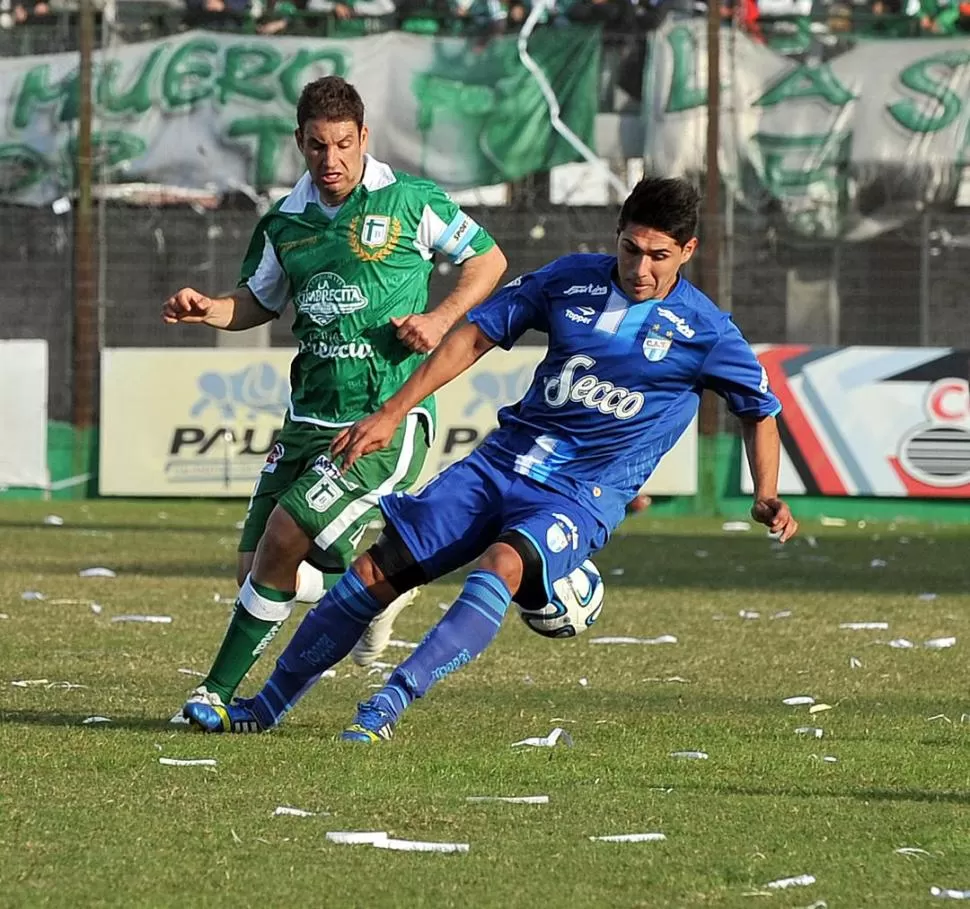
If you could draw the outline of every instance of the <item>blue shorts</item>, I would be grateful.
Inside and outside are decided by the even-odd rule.
[[[517,530],[532,542],[541,557],[547,595],[552,596],[552,582],[567,575],[607,542],[610,530],[596,516],[564,494],[541,485],[528,477],[502,470],[477,451],[447,468],[416,494],[398,492],[381,498],[379,504],[386,519],[399,533],[430,582],[477,559],[503,532]]]

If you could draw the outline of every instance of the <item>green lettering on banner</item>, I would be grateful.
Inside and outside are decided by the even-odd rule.
[[[309,67],[324,61],[330,61],[332,69],[328,74],[345,76],[348,71],[347,59],[343,53],[335,50],[312,51],[304,49],[299,51],[280,73],[279,78],[285,100],[292,105],[297,105],[304,83],[303,72]]]
[[[768,107],[786,101],[810,98],[818,98],[833,106],[841,107],[853,100],[856,96],[841,83],[828,64],[801,65],[786,73],[755,102],[753,106]]]
[[[0,195],[11,195],[28,188],[39,181],[48,169],[47,161],[41,154],[28,146],[15,143],[0,144]]]
[[[257,189],[271,185],[275,179],[278,150],[283,139],[291,137],[293,132],[293,125],[291,121],[275,117],[251,117],[234,120],[228,127],[227,138],[241,139],[255,136],[257,140],[256,155],[256,170],[254,182]]]
[[[77,118],[78,106],[78,75],[76,71],[54,84],[50,84],[50,65],[45,63],[34,67],[28,71],[17,95],[12,120],[13,126],[17,129],[27,128],[38,108],[57,103],[61,105],[58,117],[59,122],[70,122]]]
[[[672,55],[672,71],[670,88],[665,113],[677,113],[707,105],[707,88],[698,84],[699,59],[696,40],[690,28],[685,26],[676,26],[670,32],[667,38]]]
[[[226,52],[223,73],[218,79],[220,103],[225,104],[229,101],[232,95],[238,95],[255,101],[268,102],[274,99],[275,93],[272,86],[265,84],[260,84],[258,80],[270,75],[278,68],[282,60],[282,55],[274,48],[266,44],[260,45],[242,45],[230,46]]]
[[[905,68],[898,78],[905,87],[918,94],[937,101],[937,110],[931,114],[926,111],[926,102],[906,99],[887,106],[888,111],[896,122],[911,132],[928,133],[943,129],[951,124],[960,114],[962,105],[960,96],[947,85],[954,83],[954,70],[970,62],[970,51],[955,50],[944,52],[918,61]]]
[[[788,194],[790,190],[800,190],[812,185],[823,183],[835,188],[841,179],[840,174],[847,172],[851,154],[851,133],[818,134],[803,136],[789,136],[758,133],[751,137],[761,151],[764,164],[764,173],[766,185],[778,198]]]
[[[413,81],[413,93],[418,102],[417,128],[423,132],[431,129],[435,109],[441,109],[466,117],[484,117],[496,108],[496,91],[491,86],[470,84],[431,73],[424,73],[416,76]]]
[[[163,97],[171,110],[191,105],[212,95],[215,89],[212,79],[214,68],[213,63],[207,59],[202,59],[201,55],[213,56],[219,53],[219,45],[211,39],[195,39],[184,42],[173,54],[167,65],[163,79]]]
[[[166,45],[155,49],[145,61],[139,65],[142,67],[125,90],[119,90],[115,84],[121,73],[122,65],[120,61],[115,59],[106,61],[98,81],[96,97],[98,106],[106,112],[113,114],[121,114],[130,113],[143,114],[152,108],[151,88],[155,69],[167,49]]]

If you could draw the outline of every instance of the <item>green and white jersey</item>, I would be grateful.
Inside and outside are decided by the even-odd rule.
[[[329,427],[346,425],[370,414],[396,392],[424,359],[399,341],[390,318],[425,312],[434,253],[443,255],[456,265],[491,248],[495,241],[433,182],[396,171],[367,155],[363,179],[338,208],[324,205],[308,173],[259,221],[243,264],[240,283],[247,285],[261,305],[279,315],[292,300],[298,352],[291,366],[290,419]],[[433,436],[434,406],[431,397],[418,407],[428,418],[429,436]]]

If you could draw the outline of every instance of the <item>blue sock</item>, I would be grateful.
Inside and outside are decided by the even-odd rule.
[[[275,669],[252,703],[252,709],[263,728],[275,726],[317,680],[324,671],[337,663],[349,653],[373,618],[384,606],[370,592],[352,569],[347,571],[314,608],[309,611],[277,662]]]
[[[413,700],[423,696],[434,682],[452,673],[484,651],[496,635],[511,600],[511,593],[498,575],[487,570],[476,570],[469,575],[458,598],[439,622],[427,635],[413,654],[393,672],[386,686],[370,700],[392,715],[396,721]]]

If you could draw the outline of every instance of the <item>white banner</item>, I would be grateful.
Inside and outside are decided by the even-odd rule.
[[[970,164],[970,38],[864,41],[830,60],[800,63],[781,56],[741,32],[734,34],[725,29],[721,33],[720,172],[738,199],[754,208],[778,207],[796,232],[807,236],[830,237],[843,233],[859,239],[895,226],[916,214],[925,202],[953,200],[962,168]],[[707,116],[705,22],[668,19],[668,24],[653,35],[643,98],[647,156],[657,172],[673,175],[704,172]]]
[[[779,419],[783,445],[780,484],[781,493],[835,496],[933,497],[970,498],[970,352],[948,348],[808,347],[797,345],[758,345],[756,351],[783,406]],[[742,491],[753,489],[746,463],[742,464]]]
[[[44,488],[48,487],[47,449],[48,353],[48,346],[46,340],[0,340],[0,477],[0,485],[7,487],[25,487]]]
[[[180,349],[108,349],[103,352],[100,446],[100,491],[102,495],[149,496],[248,496],[274,442],[288,399],[288,370],[293,351],[282,349],[253,350],[184,348]],[[438,393],[438,432],[419,484],[474,449],[493,427],[498,408],[518,400],[528,387],[544,348],[519,348],[509,352],[494,351]],[[692,425],[660,465],[645,490],[656,495],[695,494],[697,482],[696,425]]]

